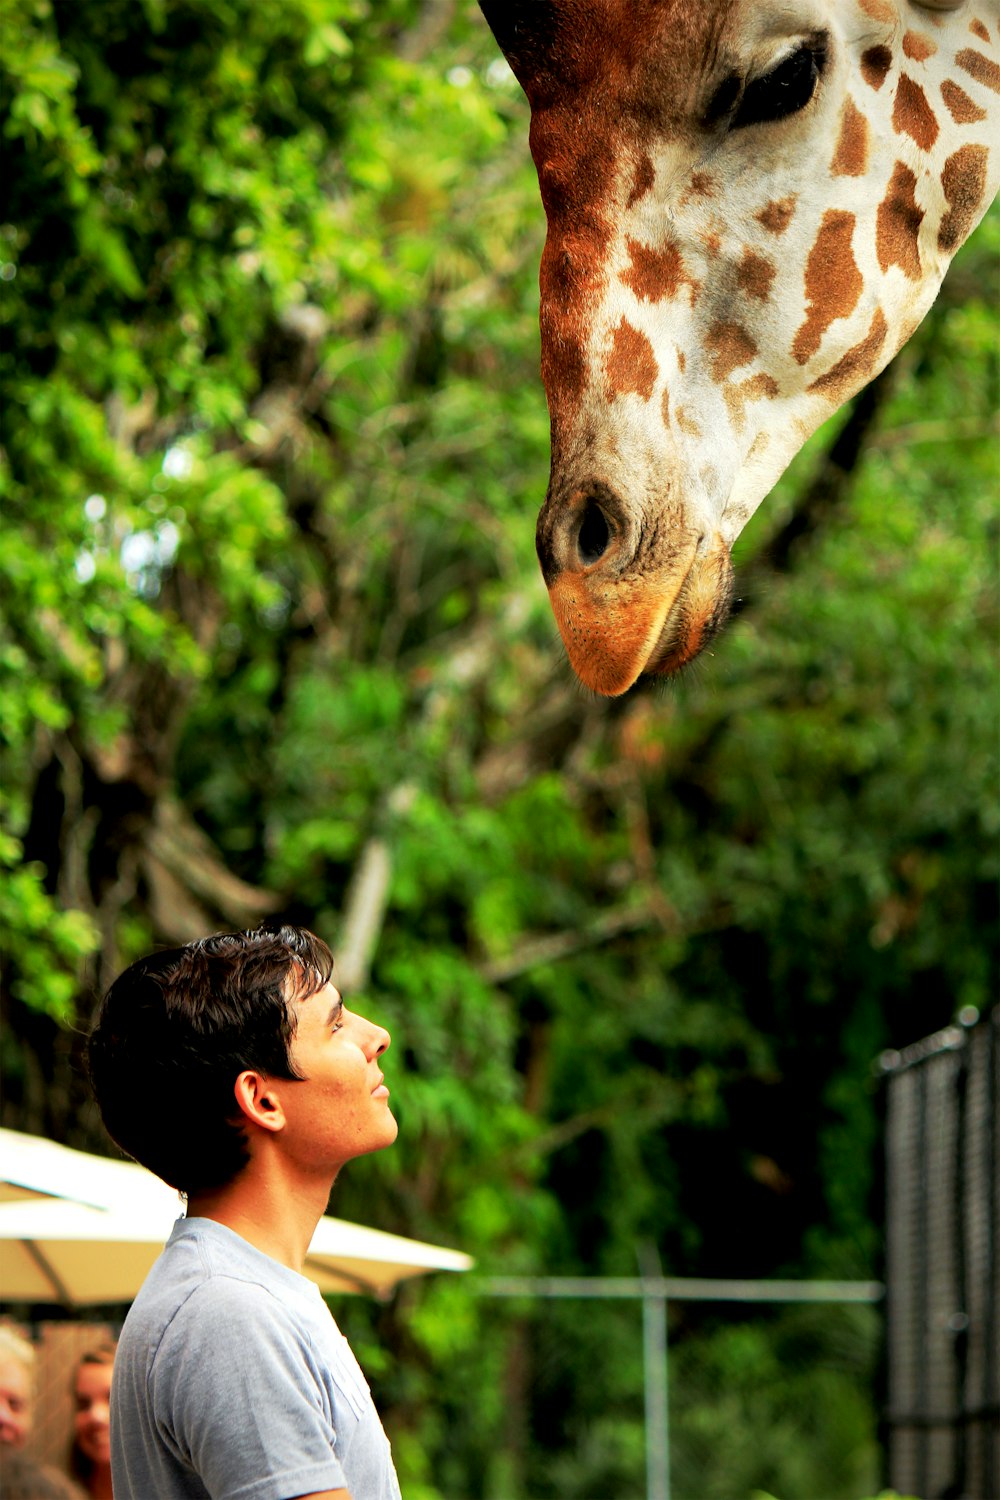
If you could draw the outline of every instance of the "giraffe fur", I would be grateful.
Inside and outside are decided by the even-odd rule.
[[[583,683],[600,694],[620,695],[642,677],[673,673],[696,655],[726,619],[733,587],[731,546],[796,452],[821,423],[882,369],[912,334],[935,298],[952,257],[981,218],[1000,182],[1000,0],[543,0],[480,0],[483,10],[532,106],[530,137],[548,228],[540,269],[541,366],[551,421],[551,476],[536,532],[539,559],[570,663]]]

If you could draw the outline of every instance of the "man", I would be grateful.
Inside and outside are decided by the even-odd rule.
[[[313,1284],[301,1274],[307,1249],[338,1172],[349,1159],[389,1146],[397,1134],[379,1061],[391,1041],[387,1032],[346,1009],[330,979],[334,960],[325,944],[305,930],[284,926],[212,937],[140,960],[117,979],[106,996],[88,1046],[91,1078],[106,1127],[121,1148],[187,1196],[187,1208],[126,1318],[116,1357],[111,1410],[113,1483],[116,1500],[171,1500],[175,1496],[249,1500],[400,1500],[389,1446],[358,1364]]]

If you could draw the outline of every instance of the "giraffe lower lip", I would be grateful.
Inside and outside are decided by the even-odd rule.
[[[662,625],[659,636],[642,669],[641,678],[671,676],[696,655],[699,645],[691,649],[685,640],[683,628],[686,614],[685,603],[694,567],[693,562]]]
[[[677,672],[695,656],[701,648],[701,642],[692,646],[683,640],[676,621],[671,619],[666,622],[661,637],[646,663],[642,673],[642,677],[657,677],[670,676]]]
[[[692,661],[719,631],[729,615],[733,589],[733,572],[728,550],[722,547],[703,566],[692,565],[665,620],[658,640],[647,660],[642,672],[642,677],[663,677],[675,674]]]

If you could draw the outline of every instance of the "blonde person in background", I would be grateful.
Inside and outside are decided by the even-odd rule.
[[[27,1339],[9,1325],[0,1325],[0,1460],[24,1446],[31,1429],[33,1414],[35,1370],[35,1351]]]
[[[92,1500],[112,1500],[110,1429],[110,1394],[116,1345],[108,1341],[85,1353],[78,1362],[74,1374],[72,1389],[75,1409],[73,1435],[69,1462],[70,1472]]]
[[[10,1325],[0,1323],[0,1494],[4,1500],[85,1500],[85,1492],[54,1468],[37,1464],[23,1452],[33,1424],[35,1397],[36,1356],[32,1344]]]

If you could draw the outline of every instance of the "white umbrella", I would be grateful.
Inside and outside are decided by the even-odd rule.
[[[0,1127],[0,1203],[43,1197],[63,1198],[104,1209],[134,1202],[138,1196],[144,1200],[168,1201],[176,1206],[177,1194],[144,1168],[130,1161],[100,1157],[63,1146],[46,1138]]]
[[[54,1302],[70,1307],[132,1301],[182,1209],[176,1193],[139,1165],[97,1157],[3,1128],[0,1132],[0,1301]],[[473,1264],[465,1254],[324,1216],[318,1226],[303,1270],[324,1292],[347,1291],[386,1296],[401,1279],[433,1270],[464,1271]]]

